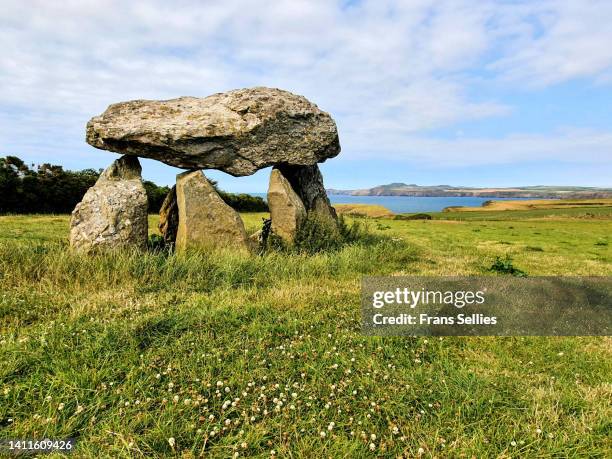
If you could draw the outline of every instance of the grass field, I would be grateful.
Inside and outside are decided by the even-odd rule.
[[[247,258],[225,253],[168,256],[162,253],[112,253],[89,258],[67,251],[68,216],[2,216],[0,224],[0,437],[77,438],[76,457],[365,457],[611,457],[612,341],[608,338],[373,338],[360,335],[360,276],[370,274],[494,275],[488,270],[496,256],[511,255],[514,265],[531,275],[612,275],[612,210],[585,208],[437,213],[432,220],[362,219],[378,240],[350,245],[336,252],[314,255],[278,254]],[[248,230],[257,230],[264,214],[244,214]]]
[[[338,214],[350,216],[379,218],[384,217],[393,217],[394,213],[385,207],[380,205],[374,205],[353,203],[351,204],[336,204],[334,206]]]
[[[553,209],[582,208],[591,208],[612,207],[612,199],[608,198],[601,198],[599,199],[559,199],[537,200],[518,200],[496,201],[494,200],[486,202],[484,206],[476,207],[459,206],[455,207],[448,207],[447,211],[455,212],[492,211],[524,210]]]

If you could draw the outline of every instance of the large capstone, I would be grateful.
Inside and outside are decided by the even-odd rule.
[[[322,175],[316,164],[309,166],[292,166],[286,165],[277,167],[289,183],[291,187],[300,198],[308,213],[316,213],[319,217],[336,221],[337,216],[335,210],[331,205],[324,186]]]
[[[212,249],[229,247],[244,251],[248,251],[251,245],[241,218],[235,210],[225,203],[214,188],[201,171],[181,173],[177,176],[176,189],[176,197],[178,208],[178,229],[176,237],[176,250],[181,251],[188,249]]]
[[[292,242],[300,225],[306,216],[306,209],[300,198],[293,189],[290,183],[283,175],[279,169],[274,168],[271,173],[269,183],[269,187],[267,196],[270,213],[272,232],[286,241]]]
[[[89,188],[82,200],[73,210],[70,225],[70,244],[73,248],[87,252],[97,249],[105,249],[129,247],[146,248],[148,232],[147,210],[148,204],[146,192],[141,179],[141,167],[137,158],[132,156],[123,156],[111,164],[101,175],[93,187]]]
[[[341,151],[336,125],[331,117],[305,98],[280,89],[257,87],[216,94],[204,98],[186,97],[163,101],[139,100],[112,104],[102,115],[92,118],[87,125],[87,142],[96,148],[138,156],[156,159],[170,165],[187,169],[218,169],[235,176],[248,176],[262,168],[275,165],[309,166],[335,156]]]

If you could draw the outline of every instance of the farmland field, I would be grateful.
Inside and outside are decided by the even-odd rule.
[[[368,274],[496,275],[489,270],[496,257],[510,255],[513,265],[530,275],[612,275],[612,207],[432,213],[433,220],[359,219],[377,239],[310,256],[288,252],[248,257],[225,253],[111,253],[95,256],[74,255],[67,247],[69,215],[0,216],[0,438],[76,438],[76,457],[402,457],[611,457],[612,343],[609,337],[541,338],[373,338],[360,335],[360,278]],[[257,230],[265,214],[243,214],[249,233]],[[151,216],[150,227],[153,233],[158,218]]]

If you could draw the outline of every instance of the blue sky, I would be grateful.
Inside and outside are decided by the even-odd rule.
[[[362,188],[393,182],[481,186],[546,185],[612,186],[612,2],[591,0],[519,1],[426,0],[382,1],[282,0],[271,2],[238,0],[210,1],[22,1],[4,0],[0,16],[0,155],[14,154],[34,163],[51,162],[73,169],[106,167],[117,155],[91,148],[84,142],[85,122],[114,102],[133,99],[164,99],[186,95],[203,96],[240,87],[261,86],[279,87],[306,96],[337,119],[343,153],[321,165],[328,188]],[[229,191],[266,191],[268,169],[249,177],[234,178],[219,172],[206,172]],[[142,175],[161,184],[171,184],[178,169],[145,159]]]

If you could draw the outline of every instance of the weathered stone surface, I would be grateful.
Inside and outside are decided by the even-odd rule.
[[[251,245],[241,218],[238,213],[224,202],[201,171],[181,173],[177,176],[176,193],[179,217],[178,229],[176,239],[176,249],[180,251],[193,248],[208,249],[231,247],[245,251],[249,249]]]
[[[175,243],[177,234],[179,217],[177,200],[176,195],[176,187],[174,185],[164,200],[160,209],[160,217],[158,227],[163,238],[166,244],[172,245]]]
[[[279,89],[258,87],[215,94],[205,98],[185,97],[164,101],[138,100],[113,104],[100,116],[92,118],[87,125],[87,142],[96,148],[155,159],[170,165],[188,169],[219,169],[235,176],[251,175],[259,169],[277,164],[312,165],[337,155],[340,151],[337,128],[331,117],[305,98]]]
[[[123,156],[111,164],[101,175],[94,186],[90,188],[85,194],[82,201],[77,205],[72,213],[70,225],[70,244],[73,248],[84,251],[99,249],[130,247],[146,248],[148,233],[147,209],[148,205],[146,192],[141,179],[141,167],[137,158],[130,156]]]
[[[294,166],[284,165],[278,167],[283,176],[287,179],[292,188],[299,197],[304,205],[307,212],[315,212],[322,217],[336,220],[337,216],[335,210],[331,205],[325,190],[321,173],[316,164],[309,166]]]
[[[269,183],[269,187],[267,195],[272,225],[272,232],[283,239],[289,242],[293,241],[297,230],[300,224],[306,216],[306,209],[300,198],[293,189],[289,182],[278,168],[274,168],[271,172]]]

